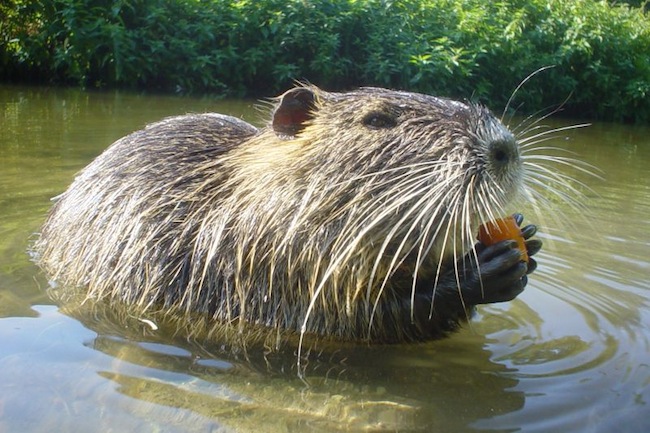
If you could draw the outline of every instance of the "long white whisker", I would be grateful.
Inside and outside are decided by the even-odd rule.
[[[526,137],[522,138],[518,140],[521,146],[525,147],[526,143],[533,140],[552,134],[564,131],[577,129],[587,127],[591,124],[576,124],[578,125],[573,125],[562,127],[556,128]]]
[[[436,188],[434,196],[432,193],[426,194],[417,202],[412,206],[411,210],[414,211],[420,209],[419,213],[412,221],[409,228],[402,237],[402,241],[398,246],[377,295],[372,310],[370,324],[372,324],[372,318],[374,317],[381,295],[385,288],[392,271],[403,262],[414,248],[417,242],[404,253],[402,252],[409,237],[415,230],[421,220],[427,216],[427,214],[431,214],[431,220],[435,220],[435,217],[439,212],[445,201],[443,197],[448,194],[448,190],[441,188]],[[405,222],[412,212],[410,212],[406,215],[396,224],[396,229],[401,227],[402,223]],[[433,203],[438,203],[433,213],[428,212]],[[380,257],[378,256],[375,262],[375,266],[373,269],[373,275],[377,268]],[[448,177],[446,184],[453,184],[454,177]],[[368,291],[369,290],[373,281],[369,281]],[[388,245],[385,241],[382,251]],[[403,258],[398,262],[399,256]],[[424,208],[419,207],[424,204]],[[425,229],[424,233],[428,232]]]
[[[534,126],[539,124],[543,121],[560,112],[571,97],[570,93],[561,104],[556,107],[552,109],[549,107],[538,111],[532,115],[528,117],[513,129],[511,132],[517,136],[525,134],[532,129],[537,129],[539,126]],[[529,123],[525,123],[531,119],[537,117],[538,114],[543,112],[548,110],[548,113],[537,118],[533,121]],[[521,127],[527,128],[522,133],[518,132]]]
[[[512,93],[505,106],[502,114],[500,119],[502,122],[508,110],[512,101],[520,89],[532,78],[539,73],[548,69],[554,68],[556,65],[550,65],[539,68],[530,74],[523,80],[519,84]]]

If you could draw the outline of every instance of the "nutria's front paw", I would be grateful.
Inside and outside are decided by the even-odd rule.
[[[528,281],[527,275],[533,272],[537,266],[536,260],[532,258],[542,247],[542,242],[538,239],[530,239],[536,232],[538,228],[534,225],[528,225],[522,228],[522,233],[529,258],[527,262],[521,260],[521,253],[518,248],[516,240],[505,240],[490,246],[486,246],[480,242],[475,245],[475,252],[470,253],[471,271],[464,271],[463,297],[465,302],[471,304],[483,304],[501,302],[512,300],[522,292]],[[519,226],[523,221],[523,216],[515,213],[514,218]]]
[[[537,264],[536,260],[531,257],[538,253],[542,247],[542,241],[538,239],[529,239],[536,234],[537,230],[537,226],[531,224],[526,226],[521,229],[522,235],[524,239],[529,259],[528,262],[528,267],[527,274],[531,273],[537,268]],[[518,225],[521,226],[524,218],[522,214],[517,213],[513,215]]]

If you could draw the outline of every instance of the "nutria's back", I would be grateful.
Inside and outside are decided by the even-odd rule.
[[[346,93],[329,93],[307,85],[293,89],[278,98],[269,127],[259,130],[235,118],[213,114],[183,116],[167,119],[118,140],[79,174],[69,189],[56,200],[36,245],[40,264],[63,287],[87,287],[89,297],[115,299],[146,309],[162,309],[173,314],[203,313],[220,322],[241,326],[253,324],[276,329],[319,334],[338,338],[398,341],[434,337],[456,327],[478,300],[463,296],[458,262],[470,252],[478,223],[501,214],[522,185],[523,168],[517,144],[512,134],[484,107],[418,94],[368,88]]]

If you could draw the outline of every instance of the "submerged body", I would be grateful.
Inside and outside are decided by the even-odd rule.
[[[474,241],[479,222],[497,218],[523,187],[524,166],[516,139],[489,111],[481,107],[426,95],[368,88],[346,93],[328,93],[314,87],[297,87],[278,98],[270,126],[259,130],[241,120],[217,114],[190,115],[167,119],[118,140],[78,175],[71,187],[56,200],[35,247],[40,265],[63,287],[85,287],[89,298],[121,301],[144,310],[163,310],[175,314],[202,314],[218,322],[239,327],[256,324],[268,329],[320,335],[339,339],[390,342],[435,338],[456,328],[476,304],[511,300],[522,291],[535,262],[522,262],[515,242],[507,241],[488,247]],[[542,246],[537,240],[526,241],[531,256]],[[523,229],[526,240],[535,233],[534,225]]]

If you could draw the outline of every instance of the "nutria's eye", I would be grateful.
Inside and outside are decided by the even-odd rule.
[[[397,123],[396,119],[392,116],[385,113],[375,112],[366,115],[363,119],[363,124],[371,128],[378,129],[386,128],[390,128],[394,127]]]

